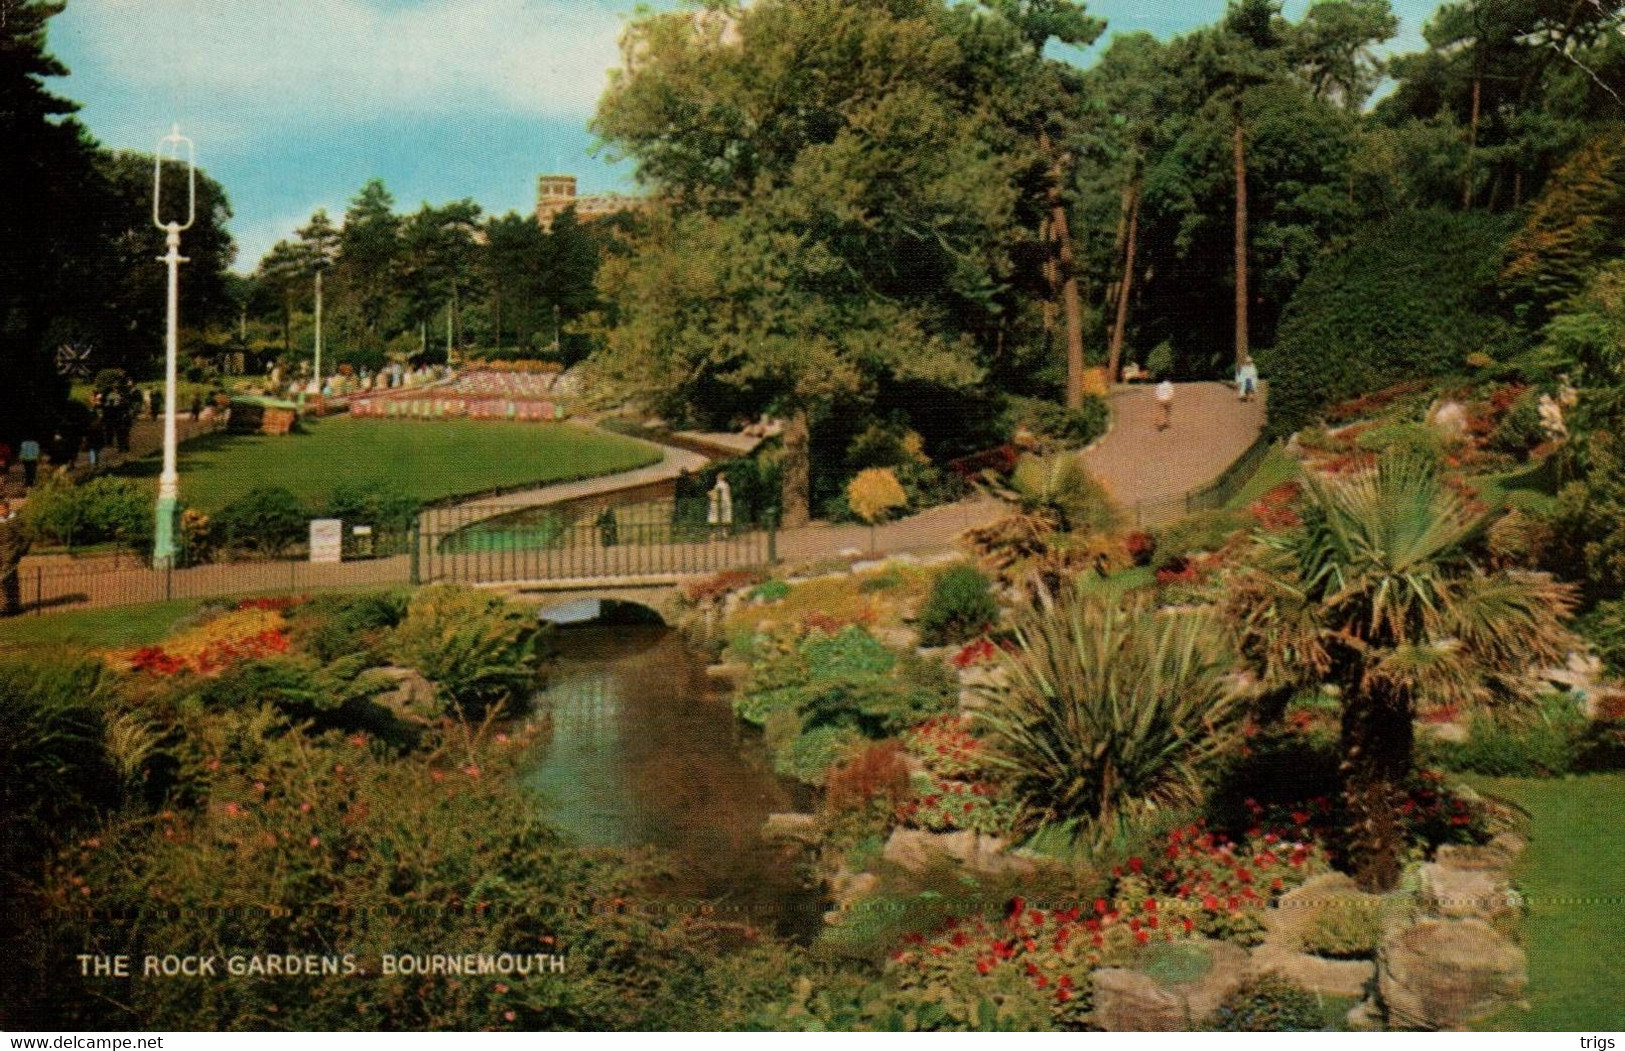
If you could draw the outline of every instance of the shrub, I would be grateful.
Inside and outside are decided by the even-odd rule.
[[[824,784],[829,769],[864,738],[859,732],[847,726],[825,725],[809,729],[797,735],[776,753],[774,766],[776,772],[815,786]]]
[[[524,706],[537,683],[538,667],[536,648],[538,625],[530,616],[495,596],[448,586],[438,586],[421,590],[411,598],[404,620],[395,628],[390,647],[395,657],[433,681],[448,712],[477,719],[498,705],[512,710]]]
[[[918,623],[923,643],[932,646],[963,642],[982,633],[998,620],[998,609],[988,578],[974,568],[966,565],[951,566],[937,578],[932,590],[918,617]]]
[[[877,524],[908,504],[908,498],[896,476],[889,468],[877,467],[864,469],[850,481],[846,492],[848,505],[862,520],[871,525]]]
[[[1027,614],[1016,627],[1017,649],[1003,661],[1004,676],[975,688],[987,705],[978,715],[995,735],[998,759],[1026,813],[1026,826],[1071,825],[1077,838],[1098,842],[1132,828],[1147,814],[1198,803],[1205,776],[1238,730],[1241,708],[1227,676],[1233,664],[1220,622],[1208,611],[1159,612],[1143,597],[1117,603],[1075,594],[1063,594],[1054,606]]]
[[[283,487],[264,487],[255,489],[220,510],[213,518],[213,527],[222,547],[250,550],[271,557],[279,556],[308,537],[310,513],[295,494]]]
[[[1032,399],[1012,399],[1014,409],[1013,422],[1026,428],[1034,434],[1062,446],[1075,449],[1086,447],[1105,433],[1110,421],[1110,411],[1105,400],[1096,395],[1088,395],[1080,409],[1070,409],[1057,403]]]
[[[374,592],[357,595],[320,595],[309,599],[293,609],[290,618],[290,634],[295,645],[326,663],[357,652],[381,655],[388,630],[399,625],[406,615],[409,599],[405,592]]]
[[[749,592],[749,597],[753,600],[769,603],[778,602],[789,595],[791,587],[785,580],[773,579],[758,585]]]
[[[908,765],[903,756],[901,742],[885,741],[869,745],[856,752],[844,763],[830,770],[825,780],[826,802],[833,810],[865,810],[878,801],[888,809],[894,809],[908,796],[910,782]]]
[[[1341,898],[1323,904],[1303,935],[1302,947],[1305,952],[1332,958],[1370,958],[1376,955],[1383,932],[1382,904]]]
[[[1175,360],[1174,350],[1171,342],[1165,340],[1150,351],[1146,359],[1146,369],[1154,378],[1161,379],[1171,377]]]
[[[1155,565],[1165,566],[1173,559],[1197,553],[1219,551],[1236,533],[1247,529],[1249,522],[1246,515],[1227,511],[1201,511],[1184,517],[1154,532]]]
[[[1550,695],[1537,712],[1524,714],[1478,714],[1471,720],[1468,739],[1462,743],[1437,745],[1436,760],[1445,769],[1497,777],[1540,777],[1559,776],[1574,770],[1587,726],[1585,718],[1570,695]]]
[[[23,520],[37,541],[72,547],[116,541],[138,549],[151,539],[153,511],[150,498],[134,480],[101,475],[78,485],[61,476],[51,473],[32,492],[22,511]]]
[[[1257,356],[1264,376],[1270,380],[1269,433],[1285,436],[1311,422],[1324,406],[1421,376],[1443,375],[1463,366],[1466,356],[1479,350],[1504,359],[1511,332],[1490,307],[1502,247],[1509,233],[1507,219],[1479,212],[1463,214],[1419,211],[1400,214],[1361,233],[1342,251],[1322,259],[1310,271],[1285,308],[1275,345]]]
[[[1325,1020],[1317,997],[1294,982],[1275,974],[1270,973],[1248,979],[1224,998],[1210,1022],[1211,1030],[1223,1032],[1313,1032],[1325,1028]]]
[[[1526,390],[1497,423],[1487,442],[1489,448],[1497,452],[1518,457],[1526,456],[1531,450],[1548,440],[1548,436],[1539,413],[1537,393]]]
[[[1401,422],[1376,426],[1359,434],[1355,440],[1355,448],[1364,452],[1409,457],[1433,464],[1441,463],[1446,451],[1445,437],[1438,430],[1424,423]]]
[[[398,548],[410,533],[419,508],[418,501],[378,483],[360,485],[344,482],[335,486],[327,498],[326,516],[344,521],[346,528],[346,541],[354,544],[354,535],[349,528],[354,525],[369,525],[374,529],[373,549],[380,552]]]

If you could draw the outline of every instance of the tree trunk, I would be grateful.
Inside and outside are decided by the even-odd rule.
[[[1052,254],[1065,320],[1067,348],[1067,372],[1065,402],[1068,408],[1082,408],[1084,394],[1084,370],[1085,364],[1082,311],[1072,243],[1063,193],[1066,166],[1060,157],[1052,157],[1048,193],[1050,235],[1052,239]],[[1047,132],[1040,132],[1040,149],[1047,157],[1053,153]]]
[[[1235,344],[1236,366],[1240,367],[1249,354],[1249,286],[1247,252],[1248,248],[1248,212],[1245,140],[1240,99],[1238,97],[1233,108],[1233,153],[1236,203],[1234,260],[1235,280]]]
[[[1047,340],[1051,337],[1056,327],[1060,294],[1060,284],[1057,267],[1051,250],[1052,240],[1050,221],[1047,216],[1041,221],[1040,232],[1040,240],[1046,247],[1045,254],[1041,269],[1042,278],[1048,294],[1043,301],[1042,308],[1043,327]]]
[[[1481,91],[1481,79],[1475,76],[1473,83],[1468,143],[1464,181],[1462,205],[1463,210],[1470,210],[1473,201],[1474,165],[1480,115]]]
[[[494,321],[495,337],[494,342],[496,351],[500,356],[502,345],[502,329],[500,288],[493,288]]]
[[[784,433],[784,447],[785,453],[782,495],[783,511],[782,525],[786,528],[795,528],[807,525],[810,520],[810,431],[806,408],[798,406],[793,412]]]
[[[1138,223],[1141,201],[1139,184],[1137,179],[1131,186],[1128,204],[1128,222],[1123,249],[1124,259],[1122,274],[1118,284],[1115,321],[1110,346],[1107,377],[1109,383],[1115,383],[1118,379],[1136,263]]]
[[[1397,813],[1413,763],[1413,707],[1408,692],[1390,687],[1361,690],[1352,684],[1346,685],[1341,731],[1343,789],[1350,819],[1350,850],[1355,879],[1363,890],[1377,894],[1396,887],[1404,862],[1406,832]]]
[[[1082,407],[1084,398],[1084,375],[1085,361],[1083,341],[1081,304],[1066,211],[1057,186],[1053,194],[1052,226],[1054,226],[1058,250],[1057,258],[1066,328],[1067,356],[1066,404],[1068,408],[1077,409]]]

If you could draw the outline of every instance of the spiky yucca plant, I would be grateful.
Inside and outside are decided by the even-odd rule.
[[[1255,570],[1235,580],[1226,601],[1243,650],[1268,686],[1291,688],[1331,682],[1340,688],[1342,700],[1341,751],[1344,792],[1353,820],[1351,844],[1357,879],[1369,891],[1393,888],[1402,867],[1404,842],[1395,807],[1413,767],[1413,721],[1420,701],[1444,705],[1484,704],[1529,697],[1537,687],[1529,673],[1561,662],[1576,643],[1562,623],[1573,607],[1572,590],[1539,573],[1486,572],[1471,557],[1487,519],[1428,462],[1399,457],[1341,479],[1308,478],[1302,526],[1263,537],[1264,554]]]
[[[1234,662],[1221,622],[1208,610],[1159,611],[1144,598],[1122,603],[1069,590],[1061,598],[1025,613],[1016,627],[1017,648],[1003,659],[1004,673],[978,688],[986,705],[978,715],[993,733],[996,762],[1006,770],[1024,810],[1026,828],[1070,825],[1075,843],[1098,847],[1157,811],[1193,805],[1200,801],[1206,772],[1236,734],[1242,709],[1231,672]]]

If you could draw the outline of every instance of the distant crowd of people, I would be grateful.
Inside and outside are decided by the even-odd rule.
[[[284,381],[280,366],[273,369],[270,379],[271,389],[284,392],[292,400],[304,395],[340,396],[371,391],[381,391],[425,386],[450,378],[455,372],[450,366],[440,365],[409,368],[397,362],[385,366],[375,372],[367,368],[353,369],[346,364],[324,379],[297,377]]]

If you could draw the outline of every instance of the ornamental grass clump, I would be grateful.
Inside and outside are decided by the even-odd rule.
[[[395,628],[391,647],[395,658],[431,679],[448,714],[479,719],[495,706],[521,707],[538,684],[537,623],[519,609],[492,595],[443,586],[424,589],[412,597],[404,620]]]
[[[1241,702],[1229,674],[1234,664],[1221,625],[1208,611],[1159,611],[1142,597],[1118,603],[1069,591],[1051,605],[1026,614],[1016,627],[1016,649],[1003,658],[1004,675],[975,687],[987,706],[978,716],[989,731],[995,752],[988,761],[1002,770],[1024,814],[1019,826],[1030,832],[1047,825],[1066,828],[1074,842],[1097,846],[1131,830],[1156,813],[1199,803],[1206,773],[1240,731]]]

